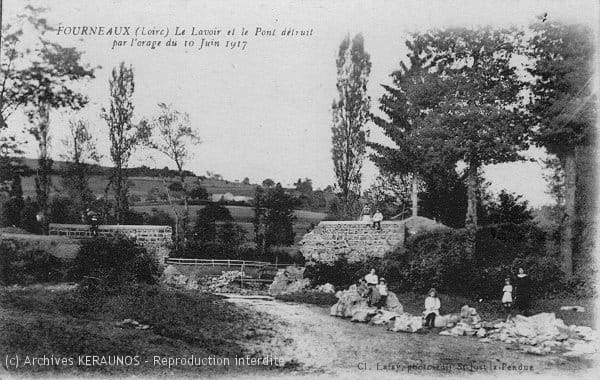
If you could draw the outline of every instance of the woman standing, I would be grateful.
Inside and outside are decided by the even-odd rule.
[[[517,278],[516,277],[515,305],[525,316],[529,315],[531,291],[531,281],[529,276],[525,272],[523,268],[519,268]]]

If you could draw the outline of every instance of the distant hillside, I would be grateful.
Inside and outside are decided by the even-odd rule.
[[[165,183],[169,184],[179,180],[177,171],[167,168],[159,169],[142,166],[126,169],[130,182],[130,193],[140,196],[143,200],[150,190],[155,189],[164,191]],[[240,182],[209,178],[196,176],[192,171],[185,171],[186,177],[186,183],[195,183],[205,188],[209,194],[221,194],[230,193],[236,196],[244,196],[253,197],[257,184],[244,184]],[[111,168],[106,166],[94,165],[89,167],[90,181],[90,186],[94,194],[102,197],[108,184]],[[66,167],[66,161],[55,161],[53,166],[52,185],[54,194],[60,194],[63,190],[60,171]],[[35,197],[35,176],[23,177],[22,183],[24,196]],[[25,158],[22,162],[34,172],[39,167],[37,159]]]

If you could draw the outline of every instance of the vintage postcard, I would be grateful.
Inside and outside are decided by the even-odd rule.
[[[599,4],[594,1],[245,0],[104,0],[0,0],[0,378],[297,378],[388,379],[423,378],[594,378],[600,353],[598,314],[597,145]]]

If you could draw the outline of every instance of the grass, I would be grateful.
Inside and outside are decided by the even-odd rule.
[[[337,299],[334,294],[321,292],[311,291],[306,291],[302,292],[298,292],[285,294],[282,294],[275,296],[276,299],[288,302],[293,302],[311,304],[323,306],[330,306],[336,303]]]
[[[532,302],[531,313],[554,312],[557,318],[561,318],[568,325],[582,325],[597,328],[594,313],[595,299],[582,299],[567,295],[561,295],[554,298],[539,299]],[[443,294],[439,294],[441,306],[440,314],[459,313],[463,304],[476,308],[482,319],[490,321],[498,319],[505,319],[506,315],[500,300],[484,301],[480,302],[466,297]],[[337,302],[337,298],[332,294],[317,292],[297,292],[275,296],[276,298],[285,301],[312,304],[330,307]],[[415,315],[420,315],[423,311],[425,295],[412,292],[395,293],[406,312]],[[561,311],[560,306],[576,305],[585,307],[585,312]],[[512,314],[517,314],[519,310],[514,310]]]
[[[253,371],[265,369],[256,367],[214,366],[206,367],[184,366],[171,369],[153,366],[153,356],[170,357],[208,357],[212,355],[223,358],[230,358],[232,364],[236,356],[253,355],[257,356],[261,353],[246,352],[238,342],[245,340],[261,340],[273,337],[272,318],[263,314],[249,313],[213,295],[170,290],[155,286],[139,286],[127,287],[116,294],[87,296],[78,290],[58,291],[40,287],[20,289],[2,288],[0,292],[0,304],[4,305],[0,313],[0,349],[3,359],[5,355],[36,356],[73,357],[76,363],[72,366],[40,366],[21,368],[18,373],[79,374],[84,372],[122,375],[145,373],[155,375],[177,372],[183,375],[194,373],[222,373],[228,371]],[[78,366],[78,355],[123,355],[140,356],[140,366]],[[148,330],[124,329],[116,327],[115,322],[129,318],[152,327]]]

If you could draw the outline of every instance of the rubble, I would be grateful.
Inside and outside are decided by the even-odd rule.
[[[331,293],[331,294],[335,293],[335,288],[332,284],[328,283],[325,284],[321,285],[320,285],[315,288],[316,291],[326,293]]]
[[[423,321],[422,317],[418,316],[413,316],[407,313],[400,315],[395,318],[394,325],[391,331],[398,332],[398,331],[405,332],[409,332],[413,333],[419,331],[423,326]]]
[[[376,308],[366,307],[360,307],[362,308],[357,308],[352,311],[351,321],[354,322],[367,322],[377,313],[377,309]]]
[[[562,311],[570,311],[581,312],[585,312],[585,308],[581,306],[563,306],[559,309]]]
[[[275,295],[298,292],[308,288],[310,285],[310,280],[303,278],[305,268],[303,267],[289,266],[284,269],[279,269],[272,283],[269,288],[269,295]]]
[[[145,324],[141,324],[138,322],[132,319],[124,319],[123,321],[114,323],[116,326],[122,328],[127,328],[134,329],[145,330],[150,328],[150,326]]]
[[[352,317],[355,309],[365,308],[368,307],[366,299],[362,297],[358,292],[356,285],[351,285],[348,290],[340,291],[336,292],[336,297],[338,298],[338,302],[331,307],[330,311],[330,315],[334,316],[345,317]]]

